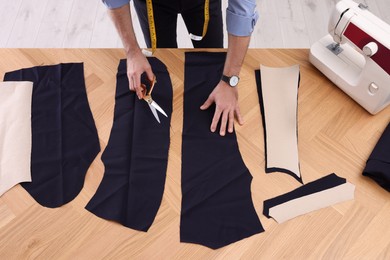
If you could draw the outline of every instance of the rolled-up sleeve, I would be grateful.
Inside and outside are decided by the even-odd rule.
[[[227,31],[231,34],[238,36],[250,36],[253,30],[258,18],[258,14],[256,10],[256,0],[229,0],[228,5],[226,12],[226,17]]]
[[[102,0],[105,5],[110,9],[113,9],[118,8],[124,5],[129,3],[131,1],[129,0]]]

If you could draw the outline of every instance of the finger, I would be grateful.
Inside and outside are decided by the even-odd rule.
[[[131,81],[129,81],[129,87],[130,91],[135,91],[133,82]]]
[[[131,86],[132,86],[131,90],[135,92],[136,92],[136,88],[135,77],[134,74],[131,79]]]
[[[146,73],[149,80],[149,81],[153,81],[155,78],[155,76],[150,66],[149,68],[145,70]]]
[[[129,88],[131,91],[135,91],[133,79],[132,75],[129,73],[127,75],[129,84]]]
[[[133,81],[135,90],[137,95],[139,99],[142,99],[143,98],[143,94],[140,80],[140,75],[136,74],[133,77]]]
[[[226,131],[226,127],[228,120],[228,112],[226,111],[224,111],[222,115],[220,130],[220,135],[223,136],[225,135]]]
[[[207,109],[213,104],[214,100],[213,96],[211,94],[208,98],[200,108],[201,110],[205,110]]]
[[[235,109],[235,112],[237,120],[240,125],[243,125],[244,123],[244,119],[241,114],[239,106],[237,105]]]
[[[217,126],[220,118],[221,116],[222,111],[220,109],[216,108],[212,122],[211,126],[210,128],[211,132],[215,132]]]
[[[229,133],[233,133],[234,123],[234,112],[233,110],[229,112],[229,118],[228,127],[228,131]]]

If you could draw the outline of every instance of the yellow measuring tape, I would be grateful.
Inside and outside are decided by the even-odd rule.
[[[151,41],[152,52],[153,54],[157,46],[157,40],[155,26],[153,8],[152,0],[146,0],[147,10],[147,14],[149,26],[150,37]],[[209,14],[209,1],[211,0],[205,0],[204,11],[204,22],[202,36],[195,35],[191,33],[190,34],[190,38],[193,40],[199,41],[203,39],[205,36],[207,32],[208,25],[210,17]]]
[[[193,40],[197,41],[201,41],[205,36],[206,35],[209,21],[209,0],[205,0],[204,11],[204,22],[202,36],[195,35],[191,33],[190,34],[190,38]]]
[[[147,8],[147,15],[148,19],[150,36],[151,40],[152,53],[154,53],[155,50],[157,45],[156,31],[155,29],[154,16],[153,9],[152,0],[146,0]]]

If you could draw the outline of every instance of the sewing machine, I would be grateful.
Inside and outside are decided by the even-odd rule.
[[[335,8],[330,18],[328,30],[329,34],[311,46],[310,53],[310,62],[315,66],[335,84],[369,112],[372,114],[376,114],[390,104],[390,26],[368,11],[366,5],[358,4],[351,0],[342,0],[336,4]]]

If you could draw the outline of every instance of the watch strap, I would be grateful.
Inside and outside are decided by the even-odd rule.
[[[221,80],[225,82],[230,85],[230,77],[226,76],[227,75],[222,75]]]
[[[233,77],[237,77],[238,81],[239,79],[239,77],[234,75],[230,77],[225,75],[222,75],[221,80],[225,82],[231,87],[233,87],[233,88],[237,86],[237,83],[236,85],[232,85],[231,82],[231,78]]]

